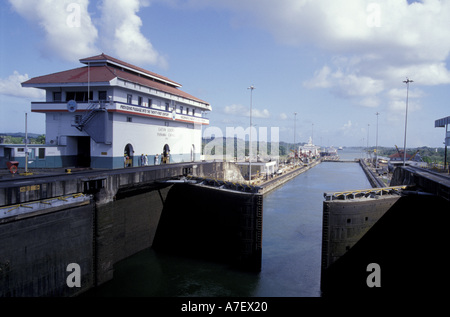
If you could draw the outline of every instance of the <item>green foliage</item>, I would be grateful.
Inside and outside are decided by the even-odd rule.
[[[305,143],[295,144],[292,143],[280,142],[278,143],[279,151],[279,156],[281,157],[289,155],[293,149]],[[249,155],[249,142],[241,140],[235,138],[231,141],[234,142],[234,156],[237,156],[238,142],[240,146],[244,145],[240,142],[245,142],[244,149],[245,147],[245,151],[244,155],[247,156]],[[202,139],[202,153],[204,153],[204,149],[205,145],[212,141],[214,139]],[[268,153],[272,153],[271,149],[273,145],[270,141],[265,144]],[[223,137],[223,154],[226,154],[226,145],[227,139]],[[260,146],[263,146],[259,142],[255,141],[257,144],[257,150],[259,153]],[[215,155],[216,148],[213,148],[210,154]]]
[[[25,144],[25,134],[23,133],[7,133],[9,134],[0,135],[0,138],[2,138],[4,144]],[[36,134],[28,134],[29,144],[45,144],[45,136],[44,134],[40,135]]]
[[[421,147],[414,149],[407,149],[406,152],[409,155],[413,155],[417,152],[423,160],[424,162],[431,163],[443,164],[445,155],[445,148],[439,148]],[[388,157],[398,152],[396,148],[378,147],[378,153],[380,156],[384,156]],[[403,149],[398,149],[402,152],[403,152]],[[447,162],[449,159],[447,156]]]

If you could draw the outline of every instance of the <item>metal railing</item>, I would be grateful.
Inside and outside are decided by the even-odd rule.
[[[344,191],[329,193],[324,193],[324,197],[326,201],[333,200],[343,200],[367,197],[372,197],[385,195],[400,194],[401,190],[405,189],[409,186],[403,185],[399,186],[394,186],[378,188],[363,189],[357,190]]]

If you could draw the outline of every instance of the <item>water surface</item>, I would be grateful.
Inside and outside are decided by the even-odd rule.
[[[228,265],[158,253],[151,249],[145,250],[115,265],[114,279],[95,290],[87,293],[88,296],[166,296],[239,297],[320,297],[320,274],[323,192],[370,188],[370,184],[358,163],[323,162],[264,196],[262,263],[261,273],[249,273],[231,269]],[[341,158],[352,158],[360,156],[359,152],[339,151]]]

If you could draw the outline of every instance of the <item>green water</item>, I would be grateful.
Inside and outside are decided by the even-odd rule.
[[[320,275],[323,192],[371,188],[359,164],[349,163],[324,162],[293,179],[264,197],[262,270],[258,273],[251,273],[234,270],[223,264],[158,253],[151,249],[145,250],[115,265],[114,279],[91,291],[87,292],[84,296],[159,297],[315,297],[320,297]],[[359,154],[345,151],[338,151],[342,158],[357,158]]]

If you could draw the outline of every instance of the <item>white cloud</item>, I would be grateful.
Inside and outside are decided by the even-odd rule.
[[[138,14],[141,7],[149,5],[149,1],[129,0],[103,0],[98,7],[102,17],[94,23],[88,10],[89,0],[48,0],[44,1],[26,0],[9,0],[13,8],[18,14],[31,23],[33,28],[37,26],[44,33],[45,39],[39,48],[45,57],[55,57],[72,62],[76,60],[103,52],[135,64],[150,64],[157,65],[163,68],[167,67],[167,60],[160,55],[147,38],[142,34],[141,29],[143,23]]]
[[[406,84],[404,89],[390,89],[387,94],[389,100],[388,105],[386,110],[388,114],[387,119],[391,122],[400,122],[404,121],[405,117],[406,109]],[[419,98],[423,96],[424,94],[422,90],[410,87],[408,94],[408,114],[416,112],[422,109]]]
[[[232,104],[234,105],[226,106],[225,105],[224,112],[225,114],[236,115],[242,115],[246,110],[248,114],[248,112],[247,108],[241,105],[240,105]]]
[[[193,0],[187,1],[171,0],[172,5],[201,8],[214,7],[231,11],[233,25],[239,27],[258,26],[269,31],[278,42],[299,47],[318,48],[333,55],[333,58],[317,70],[309,81],[304,82],[305,87],[312,88],[330,89],[335,94],[344,98],[351,98],[354,104],[369,107],[376,107],[383,103],[381,99],[390,87],[399,87],[407,76],[415,80],[417,85],[437,85],[450,83],[450,73],[445,62],[450,54],[450,1],[428,0],[416,1],[410,4],[405,0],[280,0],[274,5],[272,0],[218,0],[213,2],[204,0]]]
[[[317,88],[330,88],[334,94],[343,98],[347,98],[354,99],[356,104],[366,107],[375,107],[379,105],[379,100],[376,96],[384,90],[384,82],[380,79],[375,79],[368,76],[364,76],[356,73],[350,73],[347,67],[338,67],[336,71],[332,72],[330,67],[324,66],[321,70],[317,71],[312,79],[304,82],[304,86],[310,89]]]
[[[223,110],[225,114],[242,116],[246,116],[249,117],[250,111],[251,110],[247,107],[240,105],[239,105],[234,104],[229,106],[225,106],[224,110]],[[270,112],[266,109],[261,110],[254,108],[252,108],[252,117],[257,118],[269,118],[270,116]]]
[[[352,124],[351,120],[348,120],[348,122],[344,124],[342,128],[340,129],[345,131],[350,129],[352,128]]]
[[[256,109],[252,109],[252,116],[255,118],[269,118],[270,116],[270,112],[266,109],[260,110]]]
[[[285,114],[287,113],[282,113],[279,115],[280,119],[285,120],[289,117]]]
[[[315,72],[313,78],[309,80],[304,82],[304,86],[308,88],[327,88],[331,86],[333,84],[331,84],[329,76],[331,75],[331,69],[327,66],[325,65],[319,70]]]
[[[0,79],[0,95],[7,95],[15,97],[20,97],[39,100],[43,99],[45,96],[44,90],[33,88],[23,88],[21,85],[22,82],[29,80],[28,74],[21,75],[18,71],[14,71],[14,73],[5,79]]]
[[[391,100],[392,99],[399,99],[405,101],[406,99],[407,90],[406,83],[403,88],[403,89],[396,88],[390,89],[387,93]],[[408,93],[408,97],[411,98],[420,98],[424,96],[425,95],[423,91],[422,90],[417,88],[411,87],[414,83],[410,83],[410,87]]]
[[[149,2],[141,2],[138,0],[103,0],[101,7],[102,16],[101,23],[102,43],[103,47],[114,52],[117,57],[136,64],[151,64],[158,65],[163,68],[167,67],[167,62],[165,58],[159,54],[148,39],[142,34],[141,29],[143,24],[141,19],[137,14],[142,6],[147,6]]]
[[[79,0],[75,2],[70,0],[49,0],[45,1],[23,0],[9,0],[15,11],[32,24],[38,26],[44,32],[45,38],[40,47],[42,54],[46,56],[56,56],[64,60],[73,61],[78,59],[98,52],[95,43],[98,33],[92,22],[87,10],[88,4],[88,0]]]
[[[327,30],[325,37],[318,36],[321,32],[315,34],[317,41],[313,39],[307,39],[317,45],[337,54],[332,60],[332,66],[327,65],[318,70],[310,80],[303,83],[306,88],[327,88],[337,95],[344,98],[351,98],[355,104],[367,107],[376,107],[383,103],[382,98],[387,98],[388,110],[394,113],[402,102],[387,88],[401,86],[403,80],[409,77],[413,79],[416,85],[437,85],[450,83],[450,73],[446,66],[446,60],[450,53],[450,33],[446,30],[450,29],[450,3],[433,0],[426,0],[420,3],[415,3],[408,5],[406,1],[376,1],[380,9],[379,27],[367,27],[360,21],[354,32],[351,28],[337,27],[343,22],[351,18],[343,5],[343,11],[335,7],[334,15],[327,14],[328,20],[322,24],[321,30]],[[420,105],[412,100],[411,107],[412,111],[420,109]],[[410,91],[410,98],[421,98],[420,94]],[[364,6],[354,6],[361,11],[356,15],[364,14]],[[405,91],[400,95],[404,105]],[[327,28],[333,24],[336,28]],[[329,9],[333,13],[333,6]],[[349,52],[352,57],[348,57]],[[342,1],[333,1],[337,3]]]

